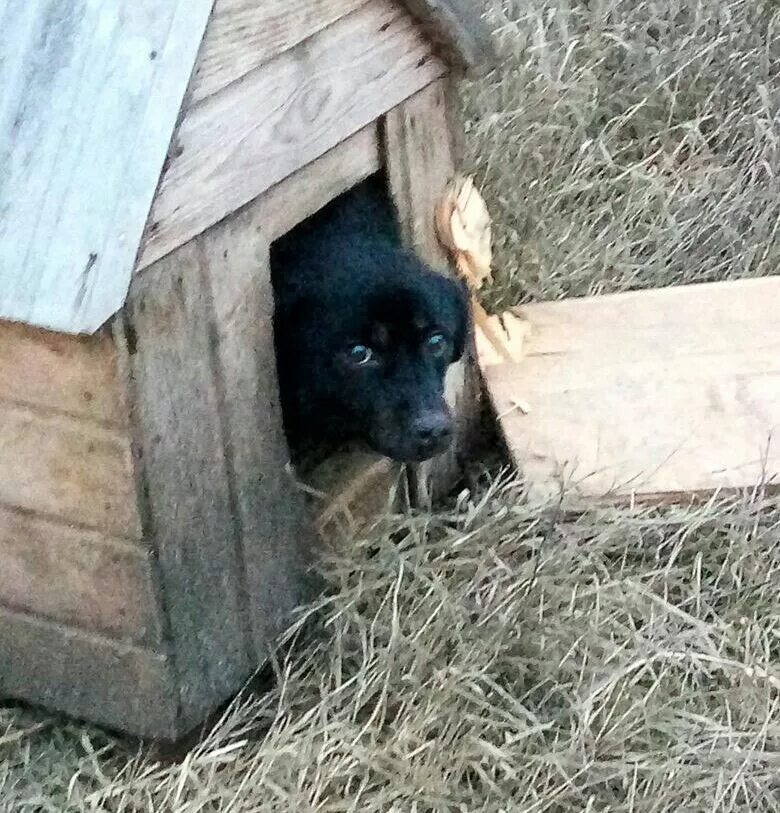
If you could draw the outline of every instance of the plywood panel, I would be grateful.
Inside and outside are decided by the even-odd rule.
[[[104,531],[111,535],[140,539],[142,534],[136,504],[129,436],[125,432],[63,415],[46,414],[0,401],[0,503],[49,516],[80,526]]]
[[[683,493],[750,487],[780,474],[780,453],[775,436],[780,425],[780,278],[769,278],[674,288],[527,306],[516,310],[524,321],[523,358],[518,364],[497,363],[485,368],[486,381],[512,454],[540,498],[560,491],[561,484],[586,496],[615,497],[630,495],[662,497]]]
[[[9,0],[0,11],[0,163],[4,167],[0,179],[0,317],[64,331],[92,332],[108,319],[124,302],[143,229],[213,0],[134,0],[110,0],[87,3],[76,0]]]
[[[0,697],[19,699],[137,735],[171,739],[185,732],[181,730],[171,669],[165,657],[147,649],[120,643],[8,610],[0,608]]]
[[[204,279],[206,258],[199,243],[189,243],[133,281],[126,311],[125,340],[133,386],[134,410],[140,459],[139,474],[144,485],[146,517],[156,552],[173,660],[181,687],[181,713],[186,720],[199,721],[242,685],[252,669],[239,541],[231,496],[215,350],[214,322],[210,291]]]
[[[0,322],[0,401],[60,412],[119,427],[125,426],[127,422],[124,406],[124,394],[118,378],[114,346],[109,335],[103,332],[91,337],[79,337],[56,333],[9,322]]]
[[[365,4],[366,0],[233,0],[217,0],[198,58],[190,89],[191,101],[196,103],[220,90],[284,51],[289,49]]]
[[[99,532],[71,527],[63,523],[46,520],[26,512],[0,507],[0,605],[120,639],[155,644],[161,639],[156,600],[152,586],[150,553],[131,543],[110,538]]]
[[[138,266],[144,267],[196,235],[330,149],[445,72],[443,64],[431,56],[427,44],[405,12],[390,0],[375,0],[252,73],[188,111],[178,129],[168,165],[161,181]]]

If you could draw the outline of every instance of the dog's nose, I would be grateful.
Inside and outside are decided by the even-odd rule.
[[[453,431],[451,418],[444,412],[431,411],[420,416],[413,423],[412,430],[417,441],[426,446],[442,445],[450,439]]]

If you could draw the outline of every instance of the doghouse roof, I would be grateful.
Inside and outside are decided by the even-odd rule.
[[[260,8],[281,29],[288,20],[311,13],[329,14],[361,4],[342,0],[216,0],[191,0],[107,0],[85,3],[81,0],[12,0],[0,27],[0,212],[0,318],[67,332],[93,332],[122,307],[177,119],[209,20],[227,9],[235,15]],[[490,54],[489,39],[470,0],[402,0],[454,67],[476,67]],[[237,26],[225,40],[231,49],[253,48],[252,33]]]

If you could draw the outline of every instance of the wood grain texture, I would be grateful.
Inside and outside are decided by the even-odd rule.
[[[151,564],[148,552],[124,541],[110,538],[98,532],[75,528],[62,523],[45,520],[28,513],[0,507],[0,605],[122,640],[158,645],[160,638],[160,626],[152,583]]]
[[[0,88],[2,95],[0,110],[0,211],[0,317],[67,332],[93,332],[124,303],[139,243],[213,0],[188,0],[85,3],[78,0],[8,0],[0,11]]]
[[[780,323],[777,318],[780,277],[689,286],[526,306],[515,310],[526,323],[518,338],[525,356],[518,364],[498,364],[484,368],[486,383],[514,459],[531,484],[533,498],[546,499],[564,488],[587,497],[618,497],[663,498],[673,495],[750,487],[780,474],[780,450],[774,437],[780,425]]]
[[[398,214],[402,237],[433,267],[445,273],[452,273],[448,257],[437,236],[434,217],[435,210],[455,172],[455,143],[450,130],[452,120],[448,108],[450,98],[446,80],[440,79],[388,113],[384,121],[386,163],[391,192]],[[457,419],[457,437],[450,451],[416,468],[416,494],[425,503],[447,491],[455,482],[461,471],[461,459],[467,452],[474,429],[478,391],[471,342],[465,358],[450,367],[446,379],[446,397]]]
[[[121,644],[0,607],[0,697],[18,699],[136,735],[172,739],[183,733],[177,714],[177,705],[170,668],[165,658],[147,649]]]
[[[308,598],[307,571],[313,555],[314,538],[303,498],[287,468],[289,460],[279,400],[273,333],[274,304],[270,276],[269,244],[261,231],[264,205],[257,203],[198,237],[204,268],[213,296],[216,345],[229,466],[242,551],[249,614],[257,664],[266,658],[277,637],[291,621],[291,612]]]
[[[402,0],[402,4],[413,14],[442,55],[453,67],[464,69],[474,75],[479,75],[496,66],[497,58],[491,32],[482,17],[484,4],[470,0]]]
[[[141,269],[206,229],[365,126],[444,72],[443,64],[431,56],[429,47],[407,15],[392,0],[375,0],[316,35],[189,110],[179,126],[155,202],[138,263]]]
[[[185,720],[198,721],[238,688],[253,668],[249,658],[240,552],[231,502],[214,350],[217,338],[214,334],[210,296],[204,277],[206,259],[199,244],[191,242],[134,280],[128,301],[126,340],[131,371],[138,447],[145,494],[146,523],[153,538],[173,660],[180,689],[181,714]]]
[[[214,94],[284,51],[288,50],[365,4],[366,0],[246,0],[217,0],[200,51],[190,87],[191,102],[196,103]]]
[[[125,431],[108,428],[65,415],[48,414],[0,401],[0,503],[38,513],[120,537],[140,539],[142,534],[135,498],[130,440]]]
[[[63,413],[117,427],[126,427],[127,418],[124,408],[124,395],[117,371],[114,345],[109,335],[103,332],[90,337],[80,337],[51,332],[15,323],[0,322],[0,401]]]
[[[381,165],[381,153],[377,125],[372,123],[343,141],[321,156],[275,185],[249,205],[254,208],[256,221],[262,224],[262,231],[271,243],[345,191],[379,170]]]

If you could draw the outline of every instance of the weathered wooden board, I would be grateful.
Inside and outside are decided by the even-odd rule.
[[[91,332],[103,323],[124,303],[138,246],[213,0],[134,0],[111,0],[89,4],[76,0],[8,0],[0,11],[0,166],[0,317],[69,332]]]
[[[49,516],[83,527],[93,528],[120,537],[141,539],[141,532],[134,487],[130,440],[126,432],[64,415],[44,413],[0,401],[0,503]]]
[[[379,170],[381,165],[380,143],[376,123],[372,123],[343,141],[320,157],[275,185],[250,204],[256,211],[255,219],[262,224],[262,232],[270,242],[276,239],[313,214],[340,194]]]
[[[217,0],[199,54],[190,88],[191,101],[196,103],[220,90],[284,51],[288,50],[368,2],[367,0],[244,0]]]
[[[177,715],[177,701],[170,667],[165,657],[146,649],[112,641],[0,607],[0,697],[21,699],[138,735],[172,739],[183,733]]]
[[[42,519],[27,512],[15,511],[0,507],[0,605],[119,639],[151,644],[160,643],[160,625],[157,604],[153,590],[149,553],[136,545],[107,537],[101,533]]]
[[[483,373],[513,458],[531,485],[534,497],[544,498],[559,493],[562,487],[585,496],[657,498],[753,486],[780,474],[780,449],[775,435],[780,425],[780,277],[689,286],[532,305],[514,310],[526,322],[515,342],[522,343],[523,360],[516,364],[488,364]]]
[[[122,388],[118,378],[114,346],[109,335],[103,332],[91,337],[70,336],[8,322],[0,322],[0,401],[68,414],[117,427],[126,427],[127,418],[124,408]]]
[[[189,110],[179,126],[153,208],[138,267],[143,268],[196,235],[330,149],[445,72],[444,64],[430,55],[429,47],[406,13],[390,0],[375,0],[277,58]]]
[[[249,658],[249,634],[238,532],[234,521],[216,357],[216,341],[209,287],[204,280],[206,257],[197,241],[184,246],[133,280],[126,310],[126,348],[132,380],[133,410],[140,459],[138,475],[144,483],[145,522],[155,547],[174,666],[181,689],[180,702],[182,718],[196,723],[239,687],[254,667]]]
[[[435,210],[455,172],[455,151],[448,108],[449,96],[446,80],[439,80],[392,110],[385,118],[385,145],[387,170],[392,196],[398,212],[402,236],[430,264],[446,273],[451,273],[448,257],[437,236],[435,224]],[[416,468],[417,496],[426,502],[452,486],[460,471],[459,455],[466,449],[473,431],[477,394],[472,353],[470,347],[463,360],[451,366],[446,379],[446,396],[458,422],[457,438],[451,451]]]
[[[306,570],[312,558],[314,541],[303,498],[287,468],[289,460],[279,400],[273,333],[274,304],[270,276],[269,245],[261,230],[263,205],[253,205],[203,234],[198,240],[205,275],[213,298],[216,347],[226,438],[227,457],[240,540],[249,614],[257,663],[261,663],[268,655],[278,636],[291,621],[291,611],[307,599]]]

